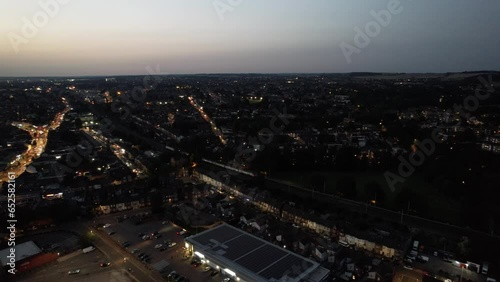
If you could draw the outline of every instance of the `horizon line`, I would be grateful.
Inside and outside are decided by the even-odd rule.
[[[101,74],[91,75],[39,75],[13,76],[0,76],[0,79],[19,78],[74,78],[97,77],[116,77],[139,76],[187,76],[210,75],[293,75],[297,74],[314,75],[341,74],[394,74],[392,75],[411,74],[419,75],[426,74],[447,74],[470,73],[500,73],[500,70],[472,70],[468,71],[457,71],[435,72],[383,72],[365,71],[343,72],[231,72],[209,73],[181,73],[143,74],[115,74],[105,75]]]

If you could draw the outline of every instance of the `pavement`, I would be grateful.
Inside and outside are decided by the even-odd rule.
[[[416,282],[423,281],[423,275],[420,273],[416,271],[404,268],[405,267],[400,267],[395,270],[395,273],[392,281],[395,282]]]
[[[112,264],[113,265],[118,266],[122,269],[127,271],[135,280],[140,281],[163,281],[162,277],[156,272],[151,271],[150,269],[133,258],[131,253],[124,249],[106,233],[99,231],[92,227],[94,222],[81,222],[75,226],[77,232],[84,234],[84,233],[91,232],[96,235],[95,238],[94,246],[104,253]],[[136,213],[138,211],[129,211],[124,213],[106,215],[101,218],[97,218],[100,220],[110,220],[119,215]],[[132,271],[128,271],[129,267]]]
[[[100,231],[94,231],[102,241],[110,242],[110,245],[123,251],[124,257],[127,257],[127,264],[131,264],[138,265],[146,269],[149,273],[153,273],[156,279],[161,274],[151,266],[157,263],[163,261],[168,264],[164,271],[167,274],[174,270],[179,274],[186,277],[191,281],[207,281],[213,279],[221,280],[220,274],[214,277],[210,277],[208,272],[203,272],[202,267],[194,268],[190,265],[191,257],[187,259],[182,259],[185,252],[183,248],[184,244],[184,238],[175,233],[183,228],[171,223],[162,224],[162,220],[153,218],[139,225],[135,225],[130,218],[122,222],[116,220],[116,216],[121,216],[125,213],[120,213],[101,216],[95,221],[104,224],[109,223],[111,226]],[[151,263],[142,263],[135,255],[130,252],[134,249],[140,249],[140,253],[150,254],[151,258]],[[156,243],[165,245],[164,240],[169,240],[177,243],[176,246],[161,252],[155,248]],[[159,239],[142,240],[137,234],[142,233],[150,235],[157,230],[161,235]],[[126,241],[132,242],[131,246],[124,248],[120,245]],[[110,230],[117,232],[112,235],[107,235]],[[154,281],[152,280],[142,280],[138,277],[138,281]],[[135,269],[132,273],[135,277]],[[139,212],[133,212],[129,214],[138,213]],[[159,282],[165,280],[155,280]]]
[[[159,272],[153,268],[153,264],[164,261],[167,265],[163,270],[165,277],[172,270],[194,282],[201,281],[221,281],[224,277],[219,273],[211,278],[210,271],[204,273],[203,266],[193,267],[190,263],[192,259],[191,253],[187,257],[184,247],[184,238],[175,233],[183,228],[171,223],[162,224],[163,220],[153,217],[137,226],[130,218],[134,214],[142,213],[151,210],[147,208],[138,210],[132,210],[100,216],[90,221],[71,222],[59,228],[66,230],[70,230],[79,234],[95,234],[94,241],[95,250],[85,254],[79,250],[58,259],[56,263],[37,269],[30,273],[24,274],[19,281],[33,282],[44,281],[89,281],[96,282],[121,281],[126,282],[133,281],[137,282],[150,281],[166,281]],[[141,262],[131,251],[136,248],[143,252],[151,255],[151,263]],[[150,234],[157,231],[162,235],[159,239],[143,240],[138,237],[138,233]],[[165,245],[164,240],[170,240],[177,243],[175,246],[163,251],[154,248],[157,243]],[[94,226],[99,223],[105,224],[110,223],[109,227],[98,231]],[[120,222],[116,218],[125,214],[129,216],[127,220]],[[80,269],[80,274],[68,275],[68,271]],[[100,267],[100,262],[111,262],[109,267]],[[131,246],[124,248],[121,244],[126,241],[131,241]],[[107,234],[112,230],[116,233],[112,235]]]
[[[127,282],[130,281],[164,281],[160,274],[156,271],[152,271],[149,266],[144,265],[138,262],[128,251],[124,249],[105,233],[97,230],[93,228],[94,221],[81,221],[70,223],[60,226],[61,229],[70,230],[79,234],[85,234],[91,232],[95,235],[95,240],[93,244],[97,249],[89,253],[85,254],[80,250],[72,253],[58,259],[57,263],[49,265],[33,271],[32,273],[24,274],[21,281],[90,281],[94,282],[121,281]],[[110,220],[119,215],[141,212],[136,210],[107,216]],[[68,271],[76,269],[82,270],[79,274],[72,275],[68,275]],[[109,262],[112,264],[107,267],[100,267],[100,262]]]
[[[455,266],[450,262],[446,262],[441,258],[426,254],[430,261],[424,263],[414,261],[412,265],[415,269],[421,269],[427,272],[437,276],[443,276],[444,271],[452,275],[452,280],[457,280],[458,277],[462,276],[462,279],[480,282],[485,282],[487,277],[478,273],[465,268],[461,268],[457,266]],[[438,271],[443,270],[443,273]]]
[[[123,270],[112,263],[111,266],[105,267],[100,267],[100,262],[109,258],[97,249],[95,251],[85,254],[80,251],[75,252],[66,256],[62,257],[55,263],[37,270],[34,272],[23,276],[19,281],[31,282],[62,281],[90,281],[94,282],[121,281],[125,282],[134,281]],[[67,274],[70,271],[76,270],[79,269],[80,273],[72,275]]]

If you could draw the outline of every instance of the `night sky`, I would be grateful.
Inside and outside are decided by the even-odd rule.
[[[395,0],[330,0],[312,1],[290,0],[178,0],[127,1],[65,0],[67,4],[58,4],[44,25],[37,25],[37,31],[27,37],[23,35],[24,18],[32,24],[34,15],[47,14],[38,2],[59,3],[54,0],[0,1],[0,17],[2,21],[0,28],[0,76],[52,76],[148,74],[147,67],[160,70],[162,74],[277,72],[435,72],[489,70],[500,70],[500,1],[482,0],[420,0],[416,1],[400,0],[397,14],[392,14],[390,21],[377,32],[366,46],[359,48],[355,44],[356,26],[362,30],[375,18],[370,11],[388,10],[388,3]],[[340,44],[347,44],[358,49],[347,61]]]

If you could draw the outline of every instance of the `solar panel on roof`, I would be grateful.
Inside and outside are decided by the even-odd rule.
[[[312,266],[312,263],[307,261],[302,258],[292,254],[288,255],[261,272],[258,274],[267,279],[272,279],[270,278],[278,279],[286,275],[287,276],[293,278],[297,277]]]
[[[265,246],[235,261],[244,267],[252,271],[257,273],[266,267],[275,262],[283,257],[288,254],[286,252],[272,245],[265,245]]]
[[[220,259],[225,259],[234,271],[239,272],[233,268],[236,264],[241,270],[245,269],[253,274],[255,279],[260,276],[259,281],[268,281],[279,280],[285,276],[292,279],[296,279],[305,272],[311,271],[313,266],[317,268],[318,264],[291,252],[263,240],[229,225],[224,224],[194,236],[189,237],[187,240],[196,245],[200,245],[205,250],[207,254],[217,255]]]
[[[243,235],[225,243],[228,248],[224,256],[229,259],[233,260],[237,259],[250,252],[264,245],[265,243],[259,240],[254,238],[247,235]]]

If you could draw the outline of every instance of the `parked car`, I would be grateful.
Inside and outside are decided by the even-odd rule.
[[[111,226],[112,225],[108,223],[104,225],[103,228],[107,228]]]
[[[158,244],[153,247],[156,249],[158,249],[162,247],[164,245],[160,244]]]
[[[142,238],[142,240],[147,240],[151,239],[149,235],[144,235]]]
[[[158,249],[160,252],[164,251],[168,249],[168,247],[164,246]]]
[[[426,256],[421,255],[417,256],[417,261],[422,262],[424,263],[429,261],[429,258]]]
[[[187,233],[187,230],[183,229],[181,230],[176,232],[177,235],[181,235],[181,236]]]
[[[116,232],[111,230],[108,232],[108,235],[112,235],[116,234]]]
[[[167,277],[169,281],[175,281],[180,275],[174,271],[172,271]]]
[[[141,250],[139,249],[134,249],[130,252],[133,254],[135,254],[139,252]]]
[[[127,247],[131,245],[131,242],[129,241],[127,241],[123,243],[122,244],[123,247]]]
[[[218,273],[219,275],[219,271],[218,271],[214,269],[210,274],[211,277],[212,275],[212,277],[217,275]]]
[[[110,265],[112,263],[108,262],[103,262],[99,265],[102,267],[106,267]]]
[[[82,250],[83,253],[88,253],[96,249],[95,248],[94,246],[90,246],[88,247],[87,247],[83,249]]]
[[[178,244],[175,242],[171,242],[168,244],[168,248],[169,246],[170,248],[175,246]]]
[[[407,259],[409,259],[413,261],[416,260],[416,256],[411,255],[407,255],[406,258]]]
[[[207,272],[211,270],[212,268],[210,266],[206,266],[203,268],[203,272]]]
[[[403,260],[405,264],[407,264],[411,265],[413,262],[413,260],[408,258],[406,258]]]
[[[80,269],[75,269],[77,270],[68,271],[68,275],[80,274],[78,273],[80,273]]]
[[[138,234],[138,237],[141,238],[145,236],[145,234],[141,232],[141,233]]]

